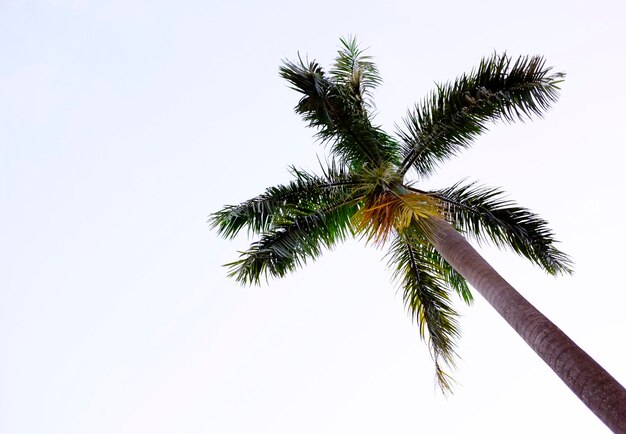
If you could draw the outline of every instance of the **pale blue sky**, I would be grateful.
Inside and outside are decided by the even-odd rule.
[[[379,251],[349,242],[297,274],[258,288],[242,288],[227,278],[221,264],[233,259],[249,240],[222,241],[207,229],[206,216],[225,204],[242,201],[287,178],[290,163],[314,170],[323,151],[292,110],[299,97],[276,74],[282,58],[296,58],[298,51],[327,65],[334,58],[340,36],[355,34],[379,65],[384,81],[376,96],[379,122],[391,130],[410,106],[439,83],[471,69],[483,56],[506,49],[511,55],[538,54],[567,75],[560,100],[544,119],[525,124],[497,125],[470,150],[447,164],[428,184],[442,186],[466,177],[506,189],[516,201],[546,217],[576,264],[576,275],[553,280],[508,252],[482,250],[504,276],[617,378],[626,384],[623,249],[623,132],[625,89],[620,83],[625,68],[626,6],[621,1],[433,2],[255,2],[57,1],[0,2],[0,423],[0,432],[13,434],[186,433],[410,433],[435,431],[447,433],[608,432],[481,299],[464,313],[456,394],[447,399],[435,391],[432,363],[390,280]]]

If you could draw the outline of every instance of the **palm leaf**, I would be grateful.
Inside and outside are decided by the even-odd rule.
[[[300,114],[310,127],[317,129],[316,137],[330,146],[331,154],[350,167],[376,166],[386,162],[399,163],[398,153],[399,147],[397,142],[378,127],[372,124],[368,110],[371,106],[370,92],[380,81],[376,67],[364,57],[354,41],[343,41],[344,49],[340,50],[331,74],[327,76],[321,66],[314,61],[306,63],[300,56],[298,62],[284,61],[279,74],[290,83],[292,88],[303,95],[295,108],[296,113]]]
[[[570,258],[555,247],[557,241],[547,222],[529,210],[518,206],[513,202],[505,198],[503,192],[495,188],[482,187],[475,184],[462,185],[458,183],[451,187],[429,193],[442,200],[442,207],[447,219],[459,229],[464,231],[479,242],[490,240],[498,247],[510,247],[517,253],[527,258],[552,275],[572,272],[572,263]]]
[[[441,85],[425,100],[409,112],[404,122],[406,129],[397,131],[403,143],[403,160],[400,167],[400,172],[405,173],[411,168],[415,169],[420,176],[428,176],[437,167],[438,163],[455,155],[462,149],[470,146],[474,138],[487,130],[486,123],[490,121],[501,120],[509,122],[528,119],[534,115],[541,116],[558,97],[559,84],[565,75],[561,73],[552,73],[541,56],[520,57],[513,62],[506,54],[501,55],[495,54],[490,57],[482,60],[478,68],[467,75],[464,75],[450,84]]]
[[[459,336],[459,331],[456,313],[452,307],[449,298],[447,272],[440,267],[438,263],[431,260],[432,249],[427,245],[426,239],[414,233],[410,235],[400,233],[391,244],[388,254],[388,266],[393,269],[393,278],[403,290],[404,303],[413,319],[418,323],[421,338],[427,338],[430,351],[435,362],[436,376],[441,389],[445,392],[451,390],[451,380],[449,376],[444,370],[445,365],[453,368],[456,356],[455,347],[455,341]]]
[[[333,162],[323,169],[323,177],[317,176],[295,168],[290,169],[295,179],[286,185],[280,185],[268,188],[264,193],[238,205],[227,205],[221,210],[211,214],[209,220],[211,227],[217,229],[219,234],[225,238],[233,238],[239,233],[241,229],[247,227],[250,233],[259,234],[269,230],[284,218],[288,218],[305,210],[331,201],[338,195],[342,197],[355,187],[356,182],[350,174]]]
[[[372,91],[383,82],[376,65],[371,61],[371,57],[364,55],[364,51],[360,49],[358,44],[354,36],[349,38],[340,38],[342,47],[339,51],[332,69],[331,74],[335,83],[340,84],[342,88],[347,89],[349,97],[353,99],[355,104],[364,108],[375,108],[372,98]]]
[[[440,273],[441,277],[451,289],[453,289],[466,304],[471,305],[474,299],[467,282],[464,277],[459,274],[438,252],[431,243],[423,243],[422,256],[428,263],[434,264],[435,269]]]
[[[346,236],[352,234],[351,217],[356,211],[356,203],[346,196],[343,201],[329,204],[308,214],[284,217],[269,230],[262,235],[259,241],[254,242],[247,251],[241,252],[239,260],[226,264],[230,268],[229,276],[234,278],[242,284],[260,284],[261,277],[281,277],[306,264],[308,260],[316,259],[321,253],[324,247],[330,249],[338,242],[344,240]]]

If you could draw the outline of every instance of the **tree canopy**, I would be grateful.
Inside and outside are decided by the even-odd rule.
[[[228,205],[210,216],[210,224],[225,238],[234,238],[243,228],[258,238],[238,259],[228,264],[229,275],[242,284],[260,284],[262,279],[286,276],[349,237],[357,237],[387,249],[388,266],[396,283],[402,289],[404,304],[418,325],[421,336],[426,339],[435,364],[436,376],[443,390],[450,390],[451,384],[445,366],[454,367],[459,326],[451,295],[455,293],[466,303],[471,303],[472,295],[464,278],[442,258],[431,242],[433,219],[444,219],[466,237],[511,249],[551,274],[571,273],[571,260],[556,247],[557,241],[546,220],[506,198],[503,191],[469,182],[459,182],[446,189],[421,190],[418,183],[427,178],[446,160],[472,145],[476,137],[486,131],[488,123],[496,121],[512,122],[540,117],[556,100],[564,74],[552,71],[541,56],[523,56],[513,59],[506,54],[494,54],[481,60],[477,67],[450,83],[441,84],[409,111],[395,134],[389,134],[374,122],[373,92],[382,81],[376,66],[352,37],[343,39],[334,63],[327,72],[316,62],[299,58],[295,61],[284,61],[279,73],[301,97],[295,108],[328,152],[318,175],[291,166],[292,182],[268,188],[261,194],[237,205]]]

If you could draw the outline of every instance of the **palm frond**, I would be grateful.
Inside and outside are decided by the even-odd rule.
[[[259,234],[269,230],[283,219],[291,217],[334,200],[338,197],[343,197],[355,188],[356,180],[343,168],[332,161],[326,167],[322,167],[323,173],[322,177],[294,168],[291,171],[295,179],[287,184],[267,188],[264,193],[238,205],[227,205],[221,210],[211,214],[209,220],[211,227],[216,229],[223,238],[233,238],[239,233],[241,229],[247,227],[251,234]]]
[[[433,264],[440,274],[442,279],[446,282],[449,287],[455,291],[458,295],[466,304],[471,305],[474,301],[473,296],[470,290],[467,282],[464,277],[459,274],[438,252],[431,243],[423,243],[422,256],[428,262]]]
[[[301,115],[308,125],[317,130],[316,136],[321,141],[329,145],[331,154],[349,167],[376,166],[386,162],[398,163],[399,144],[381,129],[372,124],[368,110],[370,103],[369,93],[378,81],[376,67],[364,57],[354,43],[345,41],[344,50],[340,51],[334,68],[328,77],[321,66],[314,61],[306,63],[300,56],[298,62],[284,61],[279,74],[290,83],[292,88],[303,95],[295,108],[295,112]],[[349,63],[352,63],[352,77],[348,76]]]
[[[382,79],[379,73],[377,66],[371,61],[371,57],[364,54],[354,37],[340,38],[342,47],[338,52],[333,68],[330,71],[335,83],[340,84],[344,89],[348,90],[348,94],[357,106],[362,106],[365,108],[375,108],[371,93],[376,87],[382,83]]]
[[[415,169],[420,176],[428,176],[440,162],[454,156],[462,149],[470,146],[474,138],[486,130],[486,122],[500,120],[508,122],[529,119],[534,115],[541,116],[558,97],[559,84],[564,77],[564,73],[552,72],[541,56],[525,56],[513,61],[505,54],[495,54],[490,57],[482,60],[477,69],[459,78],[450,84],[440,85],[431,95],[409,112],[404,122],[406,130],[399,130],[398,133],[403,143],[403,160],[400,167],[400,172],[405,173],[411,168]]]
[[[295,108],[296,113],[300,114],[310,127],[316,128],[324,130],[332,126],[335,121],[331,112],[333,107],[330,103],[330,96],[333,92],[333,83],[327,77],[322,67],[315,61],[305,61],[298,55],[298,62],[293,62],[286,60],[283,61],[283,65],[279,68],[280,76],[286,80],[291,84],[291,89],[295,90],[303,95]],[[324,135],[320,138],[324,139]]]
[[[404,303],[413,319],[417,322],[421,337],[427,340],[431,354],[435,362],[436,377],[443,392],[450,391],[452,386],[449,375],[443,370],[445,366],[454,367],[456,358],[455,341],[460,335],[457,319],[457,314],[452,307],[449,297],[447,274],[437,263],[430,260],[432,249],[428,247],[426,239],[414,233],[410,237],[405,234],[399,234],[392,243],[388,255],[388,265],[393,271],[393,278],[403,290]]]
[[[442,208],[448,221],[481,243],[489,240],[499,247],[510,247],[514,251],[530,260],[552,275],[568,273],[572,273],[572,263],[570,258],[554,246],[558,243],[547,222],[529,210],[518,206],[513,202],[505,198],[502,191],[495,188],[481,187],[474,183],[466,185],[458,183],[451,187],[429,193],[442,200]]]
[[[323,248],[331,249],[334,245],[352,234],[351,217],[356,210],[356,205],[353,200],[346,199],[341,202],[329,204],[309,214],[294,217],[290,216],[284,218],[261,236],[260,240],[253,243],[247,251],[241,252],[239,260],[226,264],[229,269],[229,277],[233,277],[242,284],[260,284],[261,277],[281,277],[315,259],[322,253]]]

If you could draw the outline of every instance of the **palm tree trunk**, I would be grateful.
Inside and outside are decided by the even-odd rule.
[[[438,219],[433,219],[432,243],[449,264],[455,269],[480,293],[595,415],[615,433],[626,433],[626,389],[555,325],[523,297],[491,267],[465,239],[445,221]]]

